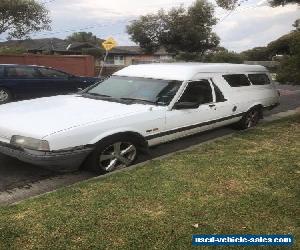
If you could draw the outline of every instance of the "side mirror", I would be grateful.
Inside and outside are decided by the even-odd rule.
[[[173,108],[178,110],[183,109],[197,109],[199,106],[199,104],[195,102],[178,102],[177,104],[176,102]]]

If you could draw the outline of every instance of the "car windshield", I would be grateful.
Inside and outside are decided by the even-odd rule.
[[[92,88],[87,90],[85,93],[87,95],[96,96],[100,98],[106,98],[131,102],[140,102],[151,103],[161,105],[168,105],[176,94],[178,90],[181,85],[181,81],[169,80],[165,80],[151,79],[136,77],[129,77],[113,76],[108,79],[104,81]]]

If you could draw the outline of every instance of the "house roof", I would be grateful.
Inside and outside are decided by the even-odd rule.
[[[115,73],[114,75],[120,76],[141,77],[158,79],[173,80],[181,80],[179,81],[189,80],[193,79],[194,76],[199,73],[226,73],[249,72],[266,72],[265,67],[257,65],[234,64],[220,63],[157,63],[155,64],[150,64],[132,65],[121,70]]]
[[[90,43],[86,42],[71,42],[73,43],[68,42],[68,44],[66,48],[66,50],[70,51],[82,48],[95,48],[96,46]]]
[[[96,46],[86,42],[74,42],[70,43],[69,41],[61,39],[55,38],[45,38],[43,39],[36,39],[16,40],[12,40],[0,43],[0,46],[7,46],[11,47],[13,46],[22,47],[28,50],[29,52],[34,51],[58,51],[62,52],[67,51],[76,51],[76,49],[83,48],[87,48],[85,47],[92,48]]]
[[[53,48],[58,49],[64,49],[66,46],[66,41],[61,39],[55,38],[45,38],[43,39],[36,39],[16,40],[12,40],[0,43],[0,46],[9,46],[7,47],[15,46],[22,47],[28,50],[38,49],[41,50],[52,50]]]
[[[114,54],[129,55],[138,55],[143,54],[143,53],[142,49],[138,46],[118,46],[114,48],[110,51],[109,52],[110,54]]]

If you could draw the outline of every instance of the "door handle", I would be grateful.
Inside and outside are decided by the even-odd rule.
[[[209,107],[212,108],[216,107],[216,105],[214,104],[209,104]]]

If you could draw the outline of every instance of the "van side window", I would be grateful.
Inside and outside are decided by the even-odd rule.
[[[232,74],[228,75],[223,75],[223,77],[228,83],[231,87],[235,87],[250,86],[251,84],[246,75],[242,74]]]
[[[265,85],[270,84],[270,80],[268,76],[265,74],[249,74],[248,76],[253,85]]]
[[[189,83],[183,94],[180,99],[180,102],[195,102],[199,104],[202,104],[209,103],[213,102],[212,89],[210,83],[206,80],[201,80],[203,81],[199,81],[189,82]]]
[[[223,94],[217,85],[216,86],[214,82],[213,84],[214,88],[216,97],[216,102],[223,102],[227,100],[225,99]]]

